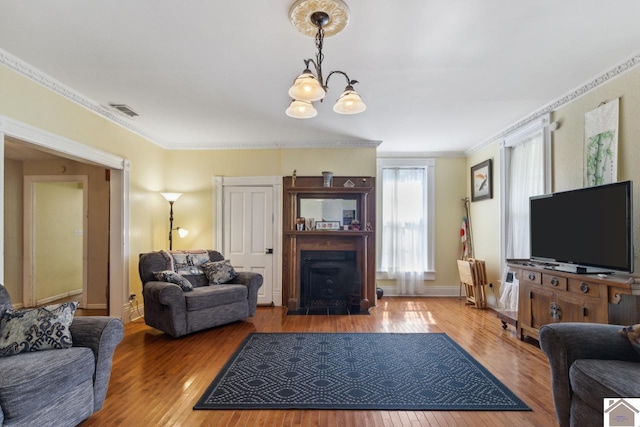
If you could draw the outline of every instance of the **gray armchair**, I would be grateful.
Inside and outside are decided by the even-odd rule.
[[[57,350],[46,350],[0,357],[0,425],[33,426],[75,426],[102,408],[106,396],[111,370],[114,351],[123,336],[123,325],[119,319],[95,316],[88,317],[75,317],[70,327],[73,343],[72,348]],[[0,284],[0,317],[11,305],[11,301],[5,287]]]
[[[144,311],[145,323],[174,337],[179,337],[194,332],[240,320],[252,316],[256,311],[258,292],[264,281],[261,274],[250,272],[237,272],[237,277],[224,284],[209,286],[209,282],[205,274],[196,274],[184,276],[191,284],[194,290],[185,291],[177,284],[158,280],[154,274],[167,269],[166,253],[156,252],[139,254],[139,272],[143,287]],[[221,261],[225,259],[218,251],[208,250],[209,261]]]
[[[604,398],[629,397],[640,397],[640,357],[625,336],[620,333],[622,326],[614,325],[586,323],[566,323],[547,324],[541,328],[539,336],[541,348],[548,358],[550,363],[553,396],[556,413],[560,427],[576,427],[603,426]]]

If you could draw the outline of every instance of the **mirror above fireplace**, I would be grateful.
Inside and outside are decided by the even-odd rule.
[[[339,221],[341,227],[345,225],[351,225],[352,220],[358,218],[358,201],[355,197],[350,199],[340,198],[307,198],[302,196],[298,199],[300,205],[298,211],[300,216],[306,218],[312,218],[318,221]]]

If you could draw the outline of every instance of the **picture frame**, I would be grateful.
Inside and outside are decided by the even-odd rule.
[[[340,221],[316,221],[315,225],[315,229],[318,230],[340,230]]]
[[[470,173],[471,183],[471,201],[474,202],[493,198],[492,183],[492,160],[488,159],[471,167]]]

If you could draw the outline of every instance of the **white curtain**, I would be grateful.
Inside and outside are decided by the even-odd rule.
[[[399,295],[415,295],[417,289],[423,286],[426,254],[427,228],[425,201],[426,172],[424,168],[384,168],[382,172],[382,238],[381,271],[385,273],[388,278],[396,280]]]
[[[530,255],[529,206],[529,197],[544,194],[544,149],[543,136],[540,132],[511,148],[510,162],[507,181],[508,185],[507,196],[506,241],[506,259],[514,258],[528,259]]]
[[[510,147],[509,160],[506,173],[506,258],[530,259],[529,202],[529,197],[543,194],[545,182],[544,147],[544,140],[542,132],[538,132],[516,145]],[[502,281],[499,307],[517,312],[518,296],[518,279],[514,278],[510,281],[506,280]],[[505,279],[509,272],[505,270]]]

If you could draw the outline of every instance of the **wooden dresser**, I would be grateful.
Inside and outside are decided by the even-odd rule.
[[[543,325],[556,322],[584,322],[622,324],[640,323],[640,278],[621,275],[611,275],[604,277],[570,273],[547,269],[543,265],[526,262],[511,262],[507,265],[519,281],[518,314],[518,329],[521,340],[527,336],[537,339],[539,330]]]

